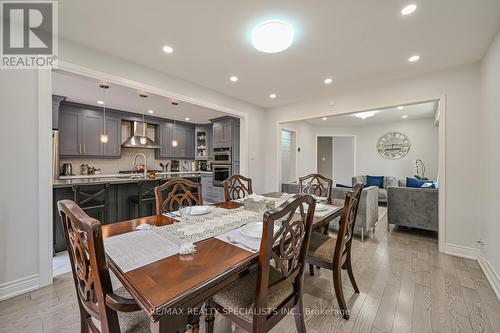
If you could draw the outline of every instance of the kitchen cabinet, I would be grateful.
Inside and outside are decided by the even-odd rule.
[[[52,95],[52,129],[59,129],[59,123],[60,105],[66,98],[67,97],[56,95]]]
[[[159,151],[156,153],[159,158],[170,158],[192,160],[195,158],[195,147],[194,141],[195,131],[194,127],[182,124],[162,123],[157,128],[158,140],[161,147]],[[177,140],[177,147],[172,146],[172,140]]]
[[[213,148],[226,147],[232,147],[232,120],[224,120],[222,121],[218,121],[214,122],[213,127]]]
[[[213,131],[212,127],[207,125],[208,126],[197,126],[195,129],[195,160],[204,160],[213,159],[213,148],[212,141]]]
[[[106,125],[108,137],[108,142],[104,143],[100,142],[100,136],[103,130],[103,114],[99,111],[87,109],[81,106],[62,103],[59,114],[60,146],[60,155],[64,157],[86,156],[99,157],[120,157],[121,153],[121,119],[111,113],[107,113],[106,118]]]

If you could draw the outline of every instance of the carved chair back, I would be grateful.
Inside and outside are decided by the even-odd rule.
[[[356,183],[352,191],[348,192],[345,198],[344,207],[339,223],[339,226],[335,248],[334,257],[334,264],[341,268],[344,264],[350,255],[354,227],[363,185],[362,183]]]
[[[295,195],[279,207],[266,212],[263,219],[263,233],[260,247],[256,293],[256,313],[254,317],[254,326],[265,327],[266,316],[256,315],[267,309],[268,294],[292,284],[294,292],[282,308],[288,309],[296,305],[302,293],[303,273],[312,227],[316,202],[310,195]],[[270,284],[270,270],[271,262],[281,272],[282,278]],[[275,232],[275,225],[279,225],[279,230]],[[277,308],[279,316],[284,315]]]
[[[329,202],[331,201],[331,192],[333,181],[330,179],[319,174],[312,174],[299,178],[299,189],[300,193],[305,194],[315,195],[317,196],[326,197]]]
[[[90,217],[74,202],[70,200],[63,200],[58,202],[58,209],[63,225],[72,271],[81,315],[82,325],[89,325],[92,331],[99,332],[90,317],[95,318],[101,322],[101,328],[103,332],[119,332],[119,325],[116,312],[105,306],[105,297],[108,293],[112,293],[112,288],[110,276],[106,263],[105,254],[100,222]]]
[[[181,206],[186,206],[203,205],[202,194],[202,185],[183,178],[175,178],[155,188],[156,204],[156,213],[159,215],[164,212],[169,212],[178,210]]]
[[[242,199],[248,195],[253,193],[252,186],[252,179],[245,177],[241,175],[234,175],[224,181],[224,192],[225,202],[238,199]]]

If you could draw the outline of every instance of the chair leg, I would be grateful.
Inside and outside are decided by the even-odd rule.
[[[215,310],[210,303],[210,301],[208,301],[206,305],[205,327],[205,332],[208,333],[213,333],[214,331],[214,322],[215,318],[214,313],[215,315]]]
[[[349,315],[343,292],[341,274],[341,268],[339,267],[334,267],[333,272],[333,280],[336,297],[344,319],[349,320]]]
[[[310,264],[309,265],[309,272],[310,276],[314,276],[314,265]]]
[[[303,303],[301,295],[298,302],[295,307],[294,312],[294,316],[296,328],[298,333],[306,333],[305,321],[303,307]]]
[[[364,242],[364,228],[361,228],[361,241]]]
[[[348,274],[349,278],[354,289],[356,293],[360,293],[360,292],[354,277],[352,267],[350,255],[347,259],[347,263],[346,267]]]

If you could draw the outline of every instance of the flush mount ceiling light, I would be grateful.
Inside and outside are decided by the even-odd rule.
[[[277,20],[269,20],[261,23],[254,28],[252,34],[252,45],[258,50],[264,53],[276,53],[281,52],[289,48],[293,42],[294,38],[294,30],[291,25],[285,22]]]
[[[414,55],[408,58],[409,63],[410,62],[417,62],[420,58],[420,56],[418,55]]]
[[[173,48],[171,46],[165,45],[166,46],[162,46],[164,47],[162,48],[165,53],[169,54],[173,53]]]
[[[404,106],[398,106],[397,109],[400,110],[404,109]]]
[[[269,98],[274,99],[278,96],[277,95],[273,93],[269,95]]]
[[[230,79],[231,82],[237,82],[238,81],[238,77],[234,76],[231,76]]]
[[[378,111],[366,111],[368,112],[357,113],[353,115],[358,118],[365,119],[371,117],[373,117],[376,113]]]
[[[416,10],[417,6],[414,4],[410,4],[406,6],[401,10],[401,14],[406,16],[411,14]]]
[[[332,78],[326,78],[324,81],[324,83],[328,85],[332,83],[333,82]]]

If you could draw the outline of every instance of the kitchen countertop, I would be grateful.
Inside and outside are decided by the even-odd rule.
[[[102,174],[100,175],[88,175],[66,176],[61,176],[61,179],[53,180],[53,188],[59,188],[70,187],[74,185],[93,185],[110,183],[108,184],[118,184],[135,183],[145,178],[140,176],[141,174]],[[209,171],[195,171],[191,172],[174,172],[156,173],[156,178],[146,180],[161,180],[170,179],[178,177],[184,178],[199,177],[202,175],[210,175],[213,173]],[[139,176],[134,178],[131,176]]]

